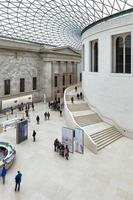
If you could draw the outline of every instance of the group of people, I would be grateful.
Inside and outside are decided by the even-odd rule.
[[[68,161],[69,157],[69,150],[68,146],[63,144],[57,139],[55,139],[54,144],[54,150],[59,153],[62,157],[65,157]],[[60,102],[60,100],[56,100],[48,103],[49,109],[60,112],[60,116],[62,116],[62,110],[63,106]],[[34,111],[34,105],[33,101],[30,105],[30,103],[24,104],[22,103],[19,105],[18,106],[19,111],[21,111],[25,109],[25,114],[28,119],[29,119],[29,111],[32,106],[32,110]],[[15,191],[19,191],[20,189],[20,185],[22,177],[22,173],[19,172],[21,171],[18,171],[16,176],[15,177]],[[7,174],[7,170],[5,166],[6,165],[4,165],[1,172],[1,176],[3,181],[3,184],[5,184],[5,178]],[[44,112],[44,116],[45,120],[50,119],[50,112]],[[35,130],[34,129],[32,134],[33,140],[34,143],[36,140],[36,136],[37,134]],[[38,114],[36,117],[37,124],[41,123],[40,122],[40,118]],[[11,114],[13,114],[14,109],[15,108],[11,107]]]
[[[15,191],[20,191],[20,185],[22,178],[22,173],[19,171],[18,171],[16,176],[15,177]],[[1,176],[3,181],[3,184],[5,184],[5,178],[7,174],[7,170],[4,164],[1,172]]]
[[[63,144],[56,138],[54,142],[54,151],[59,153],[59,156],[60,154],[63,158],[64,156],[68,161],[69,157],[69,150],[68,145],[65,145]]]
[[[77,93],[77,99],[80,100],[78,99],[83,99],[83,95],[81,91],[80,93]]]
[[[82,92],[78,93],[77,92],[77,86],[75,86],[75,91],[77,94],[77,99],[80,100],[81,99],[82,101],[83,97],[83,93]],[[72,95],[71,100],[72,105],[74,102],[74,97]]]
[[[19,104],[18,107],[19,111],[23,111],[24,109],[29,111],[32,106],[32,110],[34,111],[34,102],[29,103],[31,102],[25,104],[23,103]]]
[[[48,120],[51,118],[50,117],[50,113],[49,112],[45,112],[44,115],[45,120],[49,119]]]
[[[50,113],[48,112],[44,112],[44,116],[45,120],[49,120],[50,118]],[[40,122],[40,118],[38,114],[36,118],[37,124],[41,123]]]
[[[18,107],[19,111],[23,111],[25,108],[25,114],[28,119],[29,117],[29,111],[32,106],[32,111],[34,111],[34,102],[30,102],[32,103],[25,103],[27,104],[22,103],[18,105]],[[12,115],[13,115],[14,111],[15,108],[11,106],[10,110]]]
[[[57,101],[55,98],[55,101],[52,101],[48,102],[48,105],[49,109],[56,111],[59,111],[60,112],[60,116],[62,116],[63,103],[60,102],[60,97]]]
[[[27,118],[29,119],[29,115],[30,105],[29,103],[27,104],[25,104],[25,113]],[[34,103],[33,102],[31,103],[32,111],[34,111]]]

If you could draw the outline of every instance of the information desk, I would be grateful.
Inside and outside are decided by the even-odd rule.
[[[1,171],[1,170],[4,164],[5,164],[6,169],[8,169],[12,164],[15,158],[16,152],[14,148],[8,143],[4,142],[0,142],[0,173]]]
[[[3,123],[3,129],[6,130],[9,128],[15,128],[17,124],[17,122],[21,119],[15,118],[13,119],[8,120],[4,122]]]

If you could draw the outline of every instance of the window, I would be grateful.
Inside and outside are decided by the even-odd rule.
[[[62,84],[65,85],[65,76],[61,77],[64,78],[62,80]]]
[[[123,34],[118,35],[114,36],[113,37],[113,67],[112,72],[115,73],[131,73],[131,34],[129,33],[125,33]]]
[[[58,79],[56,75],[54,78],[54,87],[57,87],[58,85]]]
[[[4,81],[4,93],[5,95],[9,95],[10,93],[10,80],[8,79]]]
[[[25,90],[25,80],[26,79],[22,78],[20,80],[20,92],[24,92]]]
[[[90,45],[91,43],[91,66],[90,71],[93,72],[98,72],[98,40],[93,40],[95,41],[91,41]]]
[[[72,77],[73,76],[69,75],[69,83],[71,86],[72,82]]]
[[[33,90],[36,90],[37,88],[37,77],[33,77]]]
[[[118,37],[116,40],[116,73],[123,73],[123,60],[124,62],[123,57],[123,38],[122,37]]]
[[[84,72],[85,70],[85,46],[83,44],[82,49],[82,68]]]
[[[126,36],[125,41],[125,73],[131,73],[131,35],[127,35],[129,36]]]

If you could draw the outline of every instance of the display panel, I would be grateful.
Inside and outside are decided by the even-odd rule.
[[[62,144],[67,145],[68,145],[69,150],[72,154],[74,151],[74,141],[73,134],[74,130],[70,128],[63,127],[62,130]]]
[[[84,131],[81,129],[77,128],[76,130],[75,128],[75,152],[82,153],[83,155],[84,151]]]
[[[27,139],[28,139],[28,121],[26,120],[22,120],[24,121],[20,121],[17,123],[16,136],[16,143],[18,144],[22,142]]]

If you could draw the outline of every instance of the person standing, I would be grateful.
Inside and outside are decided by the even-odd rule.
[[[83,95],[81,91],[80,94],[80,98],[83,99]]]
[[[59,145],[59,140],[56,138],[54,142],[54,151],[57,151],[58,143]]]
[[[28,102],[28,112],[30,109],[30,104]]]
[[[50,113],[48,111],[47,116],[49,121],[50,115]]]
[[[5,164],[2,169],[1,175],[3,180],[3,184],[5,184],[5,177],[7,173],[7,171],[5,167]]]
[[[33,135],[32,133],[33,138],[33,142],[35,142],[36,138],[36,132],[37,131],[33,130]]]
[[[73,105],[74,99],[74,97],[71,97],[71,102]]]
[[[60,117],[62,117],[62,110],[60,108]]]
[[[47,112],[44,113],[45,121],[47,118]]]
[[[40,117],[37,115],[36,119],[37,123],[38,125],[40,121]]]
[[[77,96],[78,101],[80,96],[78,93]]]
[[[19,192],[20,188],[20,185],[22,177],[22,173],[21,175],[20,171],[18,171],[16,176],[15,177],[15,191],[18,190]]]
[[[28,109],[26,110],[25,111],[26,117],[28,118],[29,117],[29,113]]]
[[[13,107],[11,107],[11,113],[13,116]]]
[[[51,107],[51,102],[48,102],[48,106],[50,110]]]
[[[77,92],[77,86],[75,86],[75,92]]]
[[[64,151],[64,155],[67,160],[68,160],[69,156],[69,149],[67,144]]]
[[[34,103],[32,101],[32,111],[34,111]]]

